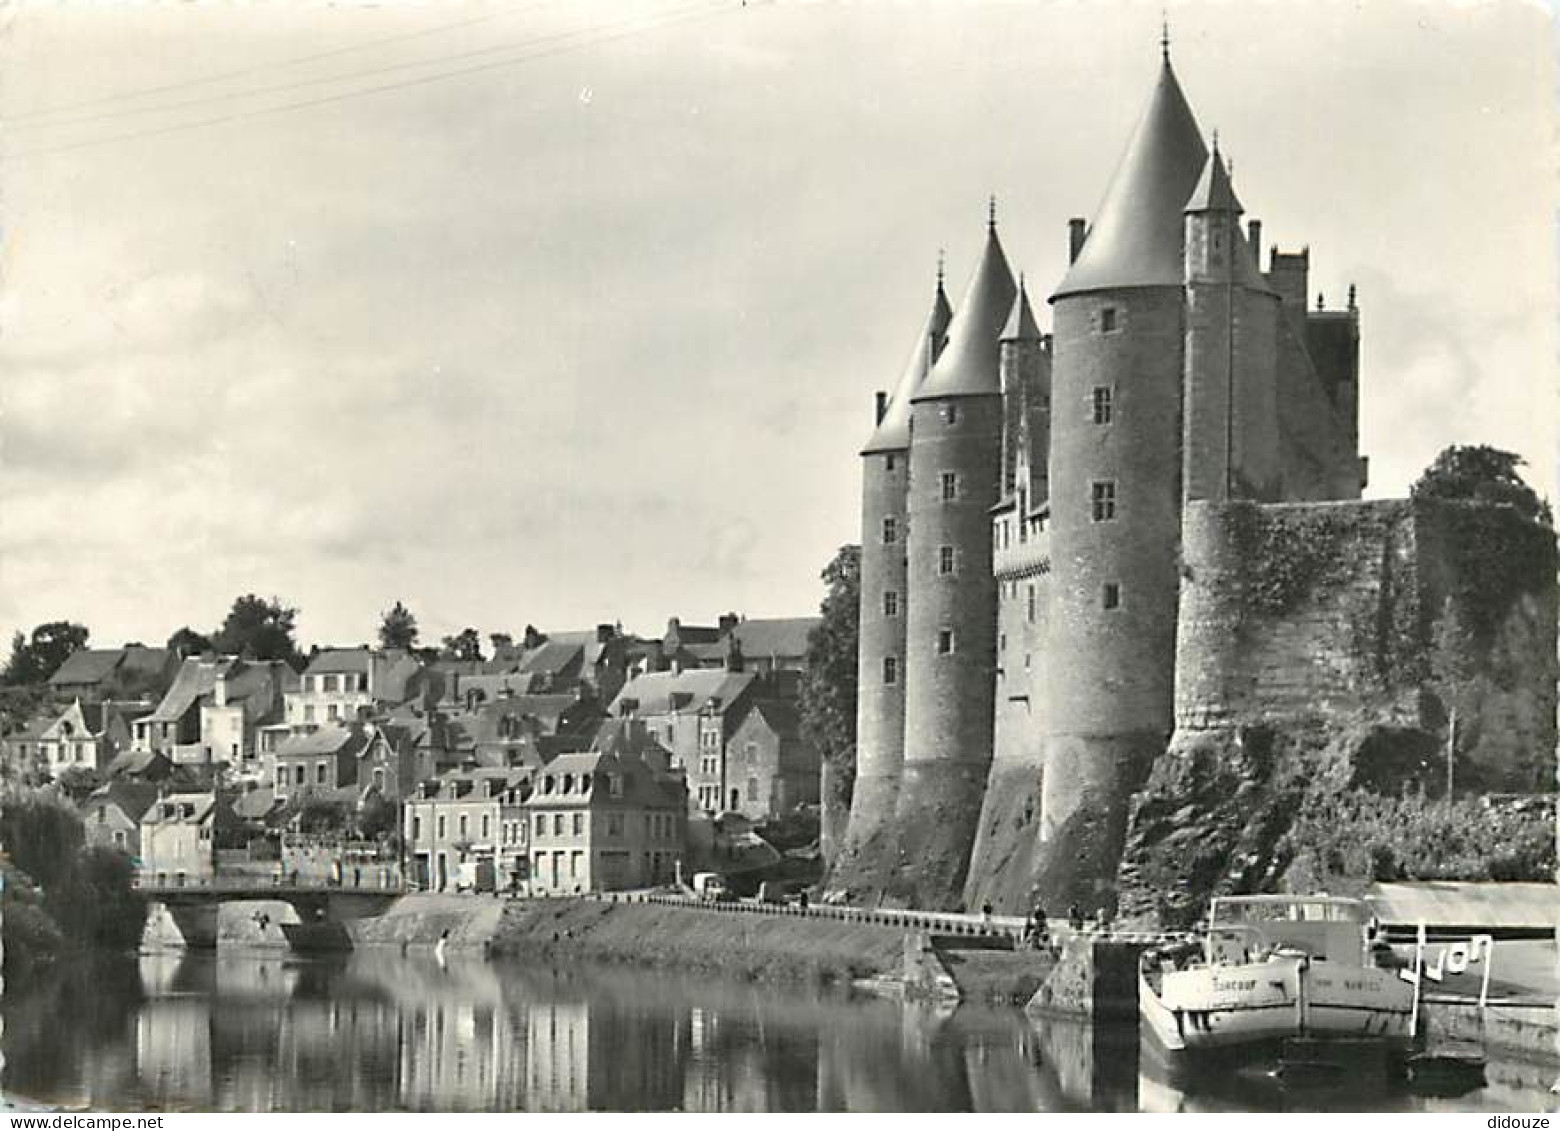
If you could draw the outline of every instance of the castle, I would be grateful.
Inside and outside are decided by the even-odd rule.
[[[1330,623],[1297,610],[1328,602],[1324,592],[1285,594],[1284,606],[1223,611],[1218,631],[1300,643],[1256,673],[1228,668],[1193,647],[1209,643],[1203,585],[1241,572],[1220,556],[1233,538],[1250,558],[1288,553],[1250,535],[1273,515],[1315,515],[1349,559],[1387,565],[1366,580],[1415,613],[1410,633],[1423,633],[1456,603],[1434,588],[1446,570],[1410,569],[1442,520],[1401,500],[1390,513],[1360,500],[1368,465],[1358,452],[1359,316],[1352,286],[1345,310],[1308,309],[1308,250],[1262,257],[1260,222],[1246,222],[1225,161],[1207,146],[1172,68],[1167,40],[1151,97],[1093,221],[1069,221],[1070,266],[1050,296],[1052,332],[1042,333],[1025,286],[1015,280],[997,234],[994,205],[980,261],[957,307],[948,302],[940,272],[931,310],[893,395],[877,394],[876,428],[864,449],[857,770],[849,823],[829,884],[865,901],[1022,911],[1035,897],[1093,908],[1113,899],[1134,796],[1185,728],[1233,727],[1268,718],[1284,679],[1315,690],[1306,625]],[[1389,672],[1325,706],[1430,731],[1445,722],[1410,714],[1424,705],[1429,675]],[[1208,713],[1206,700],[1249,676],[1248,715]],[[1536,665],[1551,675],[1546,753],[1553,750],[1553,662]],[[1538,582],[1538,612],[1553,605],[1552,579]],[[1523,740],[1545,741],[1541,703],[1532,726]],[[1191,559],[1225,563],[1194,578]],[[1235,665],[1252,659],[1232,646],[1223,657]]]

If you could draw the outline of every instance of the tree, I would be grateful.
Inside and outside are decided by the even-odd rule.
[[[462,660],[479,661],[483,659],[480,635],[475,628],[467,627],[457,634],[443,637],[444,657]]]
[[[236,599],[222,626],[213,639],[214,648],[221,653],[241,655],[257,660],[285,660],[297,667],[302,661],[294,640],[296,608],[283,606],[276,597],[266,600],[249,593]]]
[[[188,626],[183,626],[169,637],[166,643],[166,648],[182,657],[200,654],[214,650],[212,639]]]
[[[1444,449],[1411,487],[1411,498],[1423,498],[1484,501],[1509,504],[1529,518],[1552,525],[1550,506],[1523,480],[1518,469],[1526,465],[1526,460],[1519,455],[1485,445],[1469,446],[1454,446]]]
[[[834,795],[823,799],[825,813],[848,811],[855,775],[856,720],[861,551],[859,545],[843,545],[821,575],[827,589],[820,608],[822,619],[809,635],[807,672],[802,681],[800,707],[803,736],[819,751],[829,770],[825,777]]]
[[[378,632],[380,644],[385,649],[410,650],[415,647],[419,636],[419,630],[415,616],[398,600],[393,607],[382,614],[382,620]]]
[[[24,639],[21,633],[16,633],[12,641],[12,650],[4,674],[4,683],[14,685],[46,682],[63,664],[72,653],[85,646],[89,637],[89,631],[85,626],[67,621],[43,623],[34,628],[29,639]]]

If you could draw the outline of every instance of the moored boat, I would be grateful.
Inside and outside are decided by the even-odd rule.
[[[1167,1052],[1227,1049],[1280,1042],[1288,1038],[1373,1038],[1398,1048],[1409,1042],[1414,1001],[1413,988],[1393,970],[1375,965],[1373,954],[1376,932],[1366,904],[1358,900],[1323,896],[1245,896],[1213,899],[1202,946],[1145,952],[1139,972],[1139,1010],[1144,1030]]]

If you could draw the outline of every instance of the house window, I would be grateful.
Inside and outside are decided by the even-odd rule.
[[[564,835],[565,827],[564,814],[555,814],[553,824],[553,835],[560,837]]]
[[[1092,519],[1095,522],[1111,521],[1116,517],[1116,483],[1112,480],[1105,481],[1092,481],[1091,486],[1091,497]]]
[[[614,774],[609,776],[609,795],[615,798],[619,798],[623,796],[623,780],[621,775]],[[712,736],[718,741],[718,734]]]
[[[1102,595],[1102,607],[1107,610],[1114,610],[1120,608],[1120,587],[1118,582],[1107,582],[1103,584]]]
[[[306,767],[302,764],[298,764],[295,768],[295,784],[302,787],[306,781]]]
[[[946,422],[950,425],[957,424],[959,417],[959,407],[957,402],[948,402],[945,406],[945,416]]]
[[[481,836],[484,841],[488,839],[490,832],[490,815],[483,815],[481,823]]]
[[[1007,640],[1006,634],[999,634],[999,640],[998,642],[999,652],[1005,652]]]
[[[340,719],[340,708],[338,704],[331,703],[327,707],[327,713],[328,719],[334,721]]]
[[[897,519],[891,516],[883,518],[882,525],[882,540],[884,544],[892,544],[897,541],[898,531]]]
[[[1091,402],[1092,422],[1098,425],[1109,424],[1113,419],[1113,390],[1111,386],[1095,386],[1092,391]]]
[[[899,604],[897,591],[888,590],[883,593],[883,615],[886,617],[894,617],[898,615],[898,608]]]
[[[956,500],[958,488],[957,477],[956,473],[950,472],[942,472],[940,479],[941,500],[945,502]]]
[[[328,762],[319,762],[316,767],[316,783],[322,785],[327,784],[328,778]]]
[[[445,815],[441,814],[437,817],[436,824],[436,838],[439,840],[445,840],[447,829],[446,819]]]
[[[747,780],[747,800],[749,804],[757,804],[759,797],[759,786],[757,777],[749,777]]]
[[[303,709],[303,718],[305,723],[311,723],[315,721],[315,707],[312,705],[305,705]]]
[[[538,814],[535,820],[535,833],[538,838],[546,836],[546,816],[542,814]]]
[[[421,840],[422,830],[422,818],[415,814],[412,818],[412,840],[417,841]]]
[[[955,649],[955,643],[954,632],[950,629],[942,629],[938,631],[937,646],[938,654],[944,655],[952,653]]]
[[[618,813],[608,814],[607,825],[607,835],[611,837],[621,837],[623,833],[624,819],[622,814]]]
[[[955,572],[955,550],[953,546],[944,545],[939,547],[938,569],[939,575],[949,575]]]
[[[883,660],[882,668],[883,674],[883,684],[888,685],[895,685],[898,681],[898,672],[897,657],[887,655]]]
[[[1114,307],[1104,307],[1100,313],[1100,329],[1102,333],[1113,333],[1119,328],[1118,309]]]

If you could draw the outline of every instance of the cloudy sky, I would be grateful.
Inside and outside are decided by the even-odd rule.
[[[66,617],[89,624],[96,644],[162,640],[178,625],[215,626],[236,594],[256,590],[300,607],[304,642],[367,641],[383,608],[403,599],[431,637],[470,624],[485,632],[621,621],[641,631],[730,610],[774,616],[815,610],[821,566],[859,527],[857,450],[869,430],[872,390],[889,385],[926,311],[939,247],[956,297],[979,249],[990,192],[1010,258],[1044,294],[1064,267],[1067,216],[1094,210],[1158,67],[1158,3],[769,3],[711,0],[426,2],[411,5],[42,5],[7,8],[0,31],[0,213],[4,224],[0,365],[0,631]],[[1267,243],[1312,247],[1313,285],[1335,305],[1358,283],[1364,334],[1363,438],[1378,495],[1398,494],[1445,443],[1490,442],[1525,453],[1545,494],[1555,491],[1554,35],[1543,8],[1518,3],[1174,4],[1170,6],[1176,68],[1205,132],[1217,127],[1248,214],[1263,218]]]

